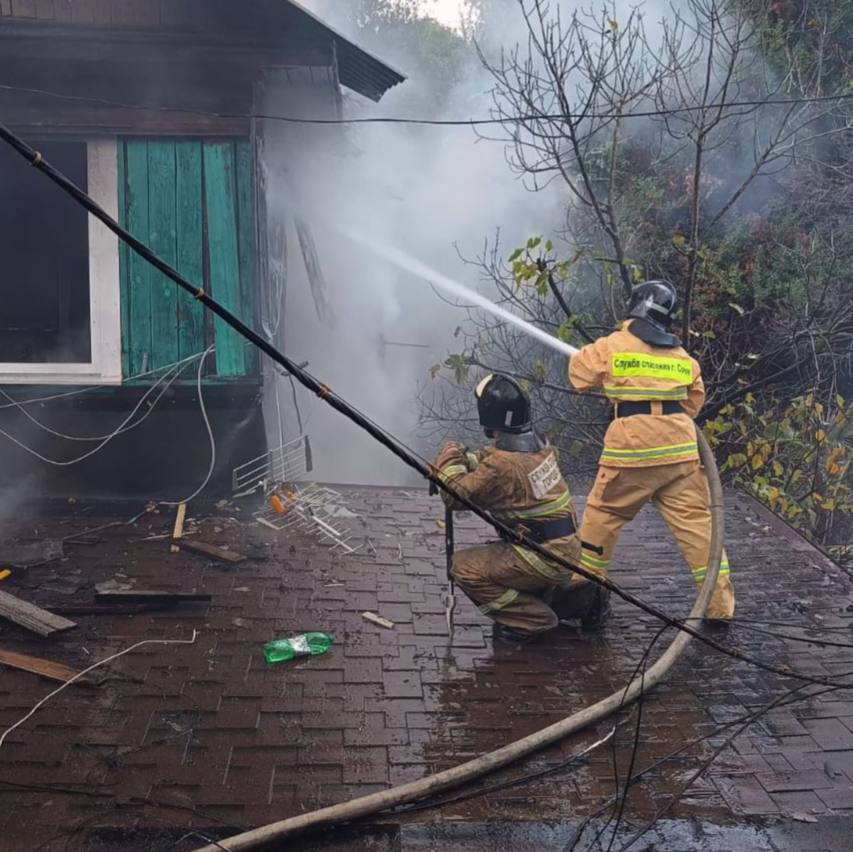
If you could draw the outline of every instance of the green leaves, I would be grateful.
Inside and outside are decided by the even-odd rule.
[[[725,455],[721,467],[734,481],[815,540],[823,543],[839,519],[853,520],[853,484],[850,477],[853,429],[849,431],[850,415],[844,399],[838,395],[822,400],[814,390],[781,405],[771,397],[760,400],[750,393],[742,400],[721,409],[717,418],[706,423],[703,429],[712,445],[722,449]]]
[[[572,256],[566,260],[559,260],[554,255],[554,242],[550,239],[543,240],[541,235],[534,235],[527,240],[524,246],[512,250],[507,260],[516,290],[520,291],[526,286],[531,286],[539,296],[546,297],[550,288],[549,275],[556,282],[563,283],[568,279],[572,269],[585,253],[583,248],[576,249]]]
[[[464,354],[452,354],[441,363],[432,365],[429,369],[431,379],[435,380],[443,369],[447,369],[453,373],[454,379],[460,385],[467,379],[470,372],[470,362],[468,357]]]

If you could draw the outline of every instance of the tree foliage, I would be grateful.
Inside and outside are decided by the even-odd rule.
[[[850,486],[848,413],[840,399],[853,397],[853,243],[853,196],[850,101],[836,97],[850,92],[853,1],[685,0],[673,4],[662,24],[645,20],[641,5],[617,20],[612,9],[586,8],[565,14],[542,0],[521,0],[526,29],[499,54],[480,53],[494,80],[493,113],[502,123],[490,137],[506,145],[509,165],[534,191],[557,183],[565,193],[565,219],[554,231],[511,252],[493,240],[476,260],[497,302],[577,346],[620,320],[631,284],[642,278],[665,277],[676,283],[682,301],[682,339],[701,363],[709,393],[704,416],[727,474],[824,544],[850,541]],[[424,405],[430,423],[443,427],[463,418],[464,403],[452,386],[458,379],[467,389],[483,369],[503,369],[527,379],[536,393],[539,422],[555,442],[590,460],[588,448],[600,438],[602,413],[595,403],[578,401],[566,386],[565,361],[503,324],[471,311],[459,337],[463,347],[456,357],[473,369],[433,388]],[[815,476],[794,472],[803,464],[815,465]],[[768,438],[767,429],[781,423],[779,434]]]

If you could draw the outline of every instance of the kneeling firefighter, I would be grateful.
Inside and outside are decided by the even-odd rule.
[[[581,551],[571,494],[559,470],[556,452],[532,429],[530,399],[518,383],[507,375],[494,374],[485,378],[476,389],[479,420],[487,436],[496,442],[475,453],[452,441],[443,447],[434,463],[440,474],[460,494],[490,511],[496,518],[576,565]],[[590,627],[602,621],[607,607],[607,591],[523,547],[502,540],[455,553],[451,572],[455,581],[484,614],[495,620],[495,636],[510,641],[526,641],[557,627],[561,617],[576,617]],[[443,493],[446,505],[453,510],[465,510],[464,506]]]
[[[698,585],[704,582],[710,550],[711,522],[708,481],[700,465],[694,420],[706,399],[700,366],[682,347],[680,339],[670,331],[676,308],[676,292],[668,281],[648,281],[632,288],[626,320],[621,329],[586,346],[569,361],[569,378],[579,391],[601,388],[614,405],[613,419],[607,431],[599,471],[585,510],[581,533],[583,567],[605,575],[622,528],[648,502],[653,500],[671,531]],[[705,618],[726,621],[734,616],[735,600],[728,561],[724,551],[716,585]]]

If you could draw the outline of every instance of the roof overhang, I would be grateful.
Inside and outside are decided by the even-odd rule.
[[[354,43],[295,0],[284,0],[287,4],[295,9],[308,20],[309,25],[334,43],[336,50],[339,78],[342,85],[378,102],[386,91],[405,80],[405,75]]]

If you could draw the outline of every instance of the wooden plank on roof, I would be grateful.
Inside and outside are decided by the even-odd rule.
[[[180,539],[179,546],[183,549],[187,550],[233,564],[238,564],[245,561],[246,557],[238,553],[231,551],[203,542],[187,539]]]
[[[67,682],[77,675],[76,671],[59,663],[44,659],[0,649],[0,664],[25,671],[40,675],[46,678],[61,682]]]
[[[198,141],[178,141],[176,145],[177,185],[177,270],[198,287],[204,287],[203,243],[202,144]],[[181,289],[177,294],[178,324],[178,356],[183,359],[205,349],[205,321],[203,305]]]
[[[127,251],[128,285],[129,356],[128,375],[135,375],[149,368],[152,347],[151,326],[151,293],[150,280],[154,269],[133,251]],[[126,198],[128,230],[141,240],[148,242],[149,225],[148,141],[144,140],[126,140]]]
[[[251,149],[248,140],[239,140],[235,143],[236,163],[236,178],[238,209],[238,235],[241,291],[241,316],[248,325],[255,328],[257,319],[255,261],[256,255],[254,193],[254,187]],[[258,350],[251,346],[245,353],[247,371],[253,374],[258,372]]]
[[[175,142],[150,140],[148,144],[149,218],[148,242],[154,252],[172,266],[176,264],[177,257],[176,160]],[[160,272],[152,269],[150,273],[151,298],[151,327],[152,353],[148,369],[166,366],[178,360],[177,289],[173,282]]]
[[[204,143],[204,176],[207,217],[207,238],[211,291],[214,298],[238,316],[242,316],[240,292],[240,273],[237,228],[237,201],[236,197],[234,143]],[[217,317],[215,321],[216,363],[218,376],[237,376],[246,374],[245,349],[242,338]]]
[[[0,592],[0,616],[9,620],[43,637],[48,637],[75,627],[75,623],[45,610],[5,592]]]

